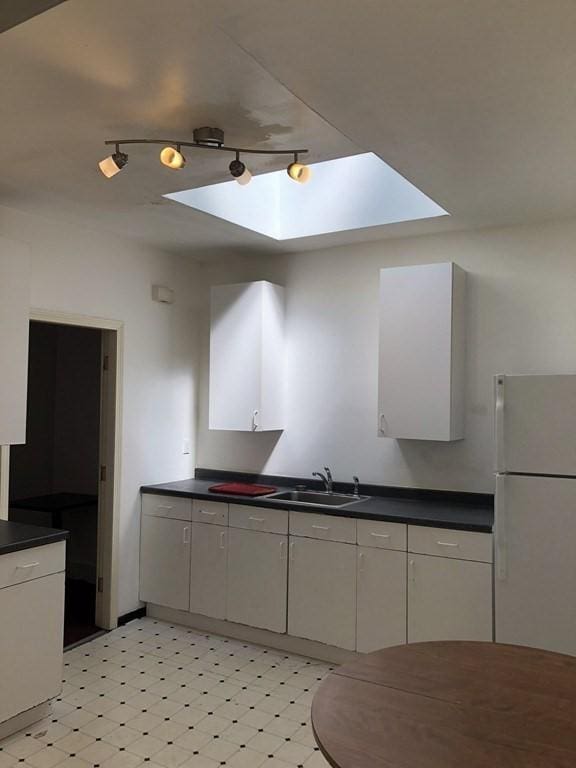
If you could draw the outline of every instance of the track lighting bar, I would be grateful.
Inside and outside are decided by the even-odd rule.
[[[308,153],[307,149],[268,150],[240,148],[222,145],[219,145],[168,139],[125,139],[121,140],[106,140],[103,144],[119,146],[129,144],[153,144],[177,146],[228,152],[234,153],[264,155],[298,155]]]
[[[169,139],[122,139],[106,140],[104,145],[111,145],[115,147],[114,153],[99,163],[100,170],[108,179],[117,174],[128,163],[128,155],[119,148],[125,145],[143,145],[150,144],[163,146],[160,156],[161,163],[167,167],[176,170],[184,168],[186,164],[186,159],[180,150],[184,147],[232,153],[236,156],[229,166],[229,170],[232,176],[239,184],[244,185],[250,182],[252,176],[249,170],[240,158],[240,154],[248,154],[266,156],[274,156],[289,155],[293,156],[293,161],[287,166],[287,172],[290,178],[300,183],[305,183],[311,177],[310,167],[298,161],[298,156],[307,153],[308,149],[287,149],[275,150],[232,147],[224,144],[224,134],[222,130],[212,127],[205,127],[193,130],[194,142]]]

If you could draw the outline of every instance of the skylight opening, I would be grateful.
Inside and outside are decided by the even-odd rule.
[[[169,199],[279,241],[449,215],[446,211],[373,153],[365,153],[353,156],[311,164],[312,177],[306,185],[295,184],[288,176],[285,170],[255,176],[247,186],[241,186],[234,180],[164,195]]]

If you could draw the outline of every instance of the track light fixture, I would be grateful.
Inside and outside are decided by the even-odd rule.
[[[294,161],[288,166],[287,171],[290,178],[299,183],[306,183],[310,179],[311,173],[309,166],[303,164],[298,161],[298,153],[294,153]]]
[[[225,146],[224,141],[224,134],[222,130],[214,127],[204,127],[193,130],[193,142],[177,141],[161,139],[137,139],[107,140],[104,144],[116,146],[114,154],[106,158],[99,163],[99,167],[104,176],[110,178],[118,173],[126,164],[129,156],[120,150],[120,145],[135,144],[159,144],[164,146],[160,153],[160,160],[162,164],[172,169],[182,169],[186,164],[186,159],[181,151],[182,147],[234,153],[236,158],[229,164],[229,170],[234,179],[241,185],[245,185],[250,182],[252,175],[244,163],[240,159],[240,154],[252,154],[265,156],[276,155],[292,155],[295,159],[287,168],[288,176],[299,183],[304,183],[309,180],[311,174],[310,167],[298,161],[298,155],[307,153],[308,149],[265,150],[247,149]]]
[[[180,151],[180,144],[176,148],[169,146],[163,148],[160,153],[160,160],[162,164],[172,169],[181,169],[186,165],[186,160]]]
[[[241,186],[248,184],[252,179],[252,175],[246,166],[239,158],[239,153],[236,154],[236,159],[231,162],[229,166],[230,173]]]
[[[116,175],[128,162],[128,155],[119,150],[119,145],[116,143],[116,149],[114,153],[99,162],[99,167],[104,176],[110,178]]]

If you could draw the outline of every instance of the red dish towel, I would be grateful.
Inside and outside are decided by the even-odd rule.
[[[226,494],[241,495],[255,497],[270,494],[276,491],[278,488],[245,483],[226,483],[212,486],[208,488],[209,492]]]

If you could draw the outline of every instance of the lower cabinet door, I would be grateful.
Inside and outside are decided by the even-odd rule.
[[[145,515],[142,517],[141,532],[140,578],[140,597],[142,601],[182,610],[188,610],[190,598],[190,552],[191,522]]]
[[[61,689],[63,653],[64,573],[58,573],[32,580],[13,586],[0,589],[0,723],[59,694]]]
[[[213,524],[199,523],[192,523],[190,582],[190,612],[221,619],[226,619],[226,589],[228,528]]]
[[[413,554],[408,553],[408,642],[419,642],[441,640],[469,640],[492,641],[492,565],[487,563]]]
[[[357,650],[366,653],[390,646],[405,644],[407,635],[406,586],[406,552],[359,546],[357,561]]]
[[[228,536],[227,620],[280,633],[286,632],[287,590],[287,535],[261,532],[229,527]]]
[[[354,650],[356,645],[356,545],[298,537],[290,537],[290,566],[289,591],[288,634],[347,649]]]

